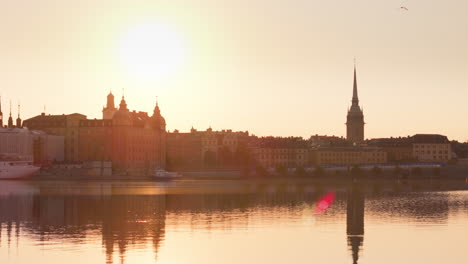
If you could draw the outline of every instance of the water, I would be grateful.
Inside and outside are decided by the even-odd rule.
[[[395,182],[327,183],[279,180],[275,181],[188,181],[166,182],[44,182],[0,181],[0,263],[156,263],[160,264],[191,263],[411,263],[468,263],[467,249],[468,235],[468,185],[464,182],[419,182],[399,183]]]

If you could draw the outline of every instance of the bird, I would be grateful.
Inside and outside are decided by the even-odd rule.
[[[401,6],[400,9],[402,10],[409,11],[407,7],[403,6]]]

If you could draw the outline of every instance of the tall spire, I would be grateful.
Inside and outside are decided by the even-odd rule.
[[[356,64],[354,64],[354,78],[353,89],[353,93],[352,104],[355,105],[359,105],[358,93],[357,89],[357,85],[356,68]]]
[[[8,127],[13,127],[13,121],[12,114],[12,110],[11,99],[10,102],[10,113],[8,121]]]
[[[20,117],[20,104],[18,104],[18,118],[16,120],[16,125],[18,128],[22,127],[22,121]]]
[[[1,108],[1,95],[0,97],[0,127],[3,127],[3,114]]]

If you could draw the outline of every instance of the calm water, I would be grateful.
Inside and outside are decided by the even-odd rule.
[[[441,182],[332,184],[294,181],[288,182],[209,181],[153,182],[21,182],[0,181],[0,263],[80,263],[156,263],[161,264],[190,263],[389,263],[468,263],[468,184]]]

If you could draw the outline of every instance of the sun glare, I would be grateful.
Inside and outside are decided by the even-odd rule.
[[[186,60],[186,51],[183,39],[177,30],[169,25],[158,23],[144,23],[136,26],[127,31],[124,35],[121,41],[119,50],[122,63],[128,72],[139,81],[157,81],[165,78],[181,70]]]

